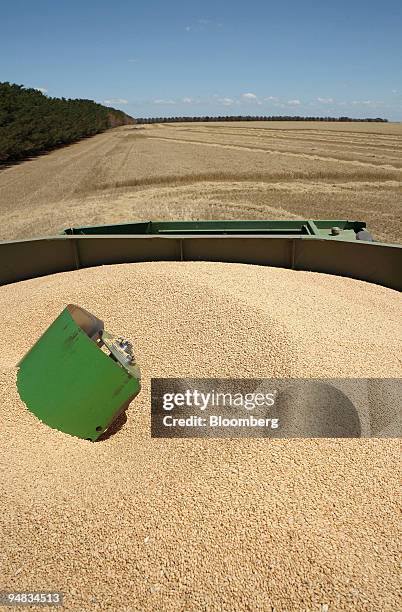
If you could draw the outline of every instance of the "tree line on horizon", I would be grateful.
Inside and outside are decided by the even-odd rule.
[[[0,82],[0,163],[19,159],[74,142],[84,137],[91,136],[104,131],[111,127],[134,123],[134,119],[122,111],[107,107],[90,100],[82,99],[70,99],[50,97],[35,89],[7,82]]]
[[[163,117],[141,118],[136,118],[135,122],[138,124],[163,123],[186,122],[197,122],[252,121],[312,121],[335,122],[380,122],[387,123],[389,119],[381,118],[364,118],[336,117],[292,116],[281,115],[279,116],[249,116],[238,115],[234,116],[197,116],[191,117],[187,116],[181,117]]]

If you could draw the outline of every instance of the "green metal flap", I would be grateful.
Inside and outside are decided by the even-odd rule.
[[[140,390],[139,370],[136,365],[125,368],[112,359],[83,331],[66,308],[52,324],[22,360],[19,365],[17,383],[20,396],[27,406],[38,418],[51,427],[81,438],[95,440],[105,431],[120,411]]]

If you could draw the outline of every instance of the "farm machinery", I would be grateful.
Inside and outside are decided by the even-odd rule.
[[[155,221],[68,228],[58,235],[25,240],[0,242],[0,285],[40,276],[99,265],[151,261],[213,261],[264,265],[319,272],[344,276],[375,283],[398,290],[402,287],[401,269],[402,257],[402,246],[375,242],[367,230],[365,222],[341,220],[278,220],[272,221],[175,221],[159,222]]]
[[[246,221],[153,221],[67,228],[58,235],[25,240],[0,242],[0,285],[55,273],[102,265],[152,261],[213,261],[272,266],[344,276],[381,285],[396,290],[402,289],[402,246],[375,242],[363,222],[343,220],[252,220]],[[86,439],[95,440],[105,435],[140,390],[140,372],[129,341],[106,332],[102,321],[79,306],[69,304],[19,363],[18,389],[28,408],[44,422],[61,431]]]

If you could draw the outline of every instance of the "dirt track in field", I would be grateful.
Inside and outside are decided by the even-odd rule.
[[[9,239],[52,234],[67,226],[150,219],[183,219],[344,218],[365,220],[377,240],[401,243],[402,159],[402,124],[352,124],[281,122],[222,123],[167,124],[144,126],[125,126],[0,171],[0,239]]]

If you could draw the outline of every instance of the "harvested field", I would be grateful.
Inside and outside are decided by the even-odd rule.
[[[40,157],[0,171],[0,238],[8,239],[55,233],[64,227],[82,224],[111,223],[128,220],[159,219],[190,219],[344,218],[365,220],[377,240],[400,243],[401,239],[402,153],[402,124],[267,122],[219,123],[169,124],[122,127]]]
[[[319,274],[236,264],[146,263],[88,269],[35,279],[0,288],[0,312],[6,349],[0,358],[2,489],[0,508],[2,587],[10,589],[58,589],[65,592],[66,610],[272,610],[286,612],[299,610],[358,611],[399,609],[399,558],[397,486],[400,474],[400,443],[397,439],[237,440],[160,440],[149,438],[149,396],[151,376],[228,377],[313,376],[379,377],[400,376],[401,330],[399,293],[358,281]],[[93,444],[50,430],[26,410],[15,390],[16,363],[69,301],[79,304],[105,320],[106,327],[133,340],[141,365],[144,389],[129,409],[127,424],[110,439]]]

